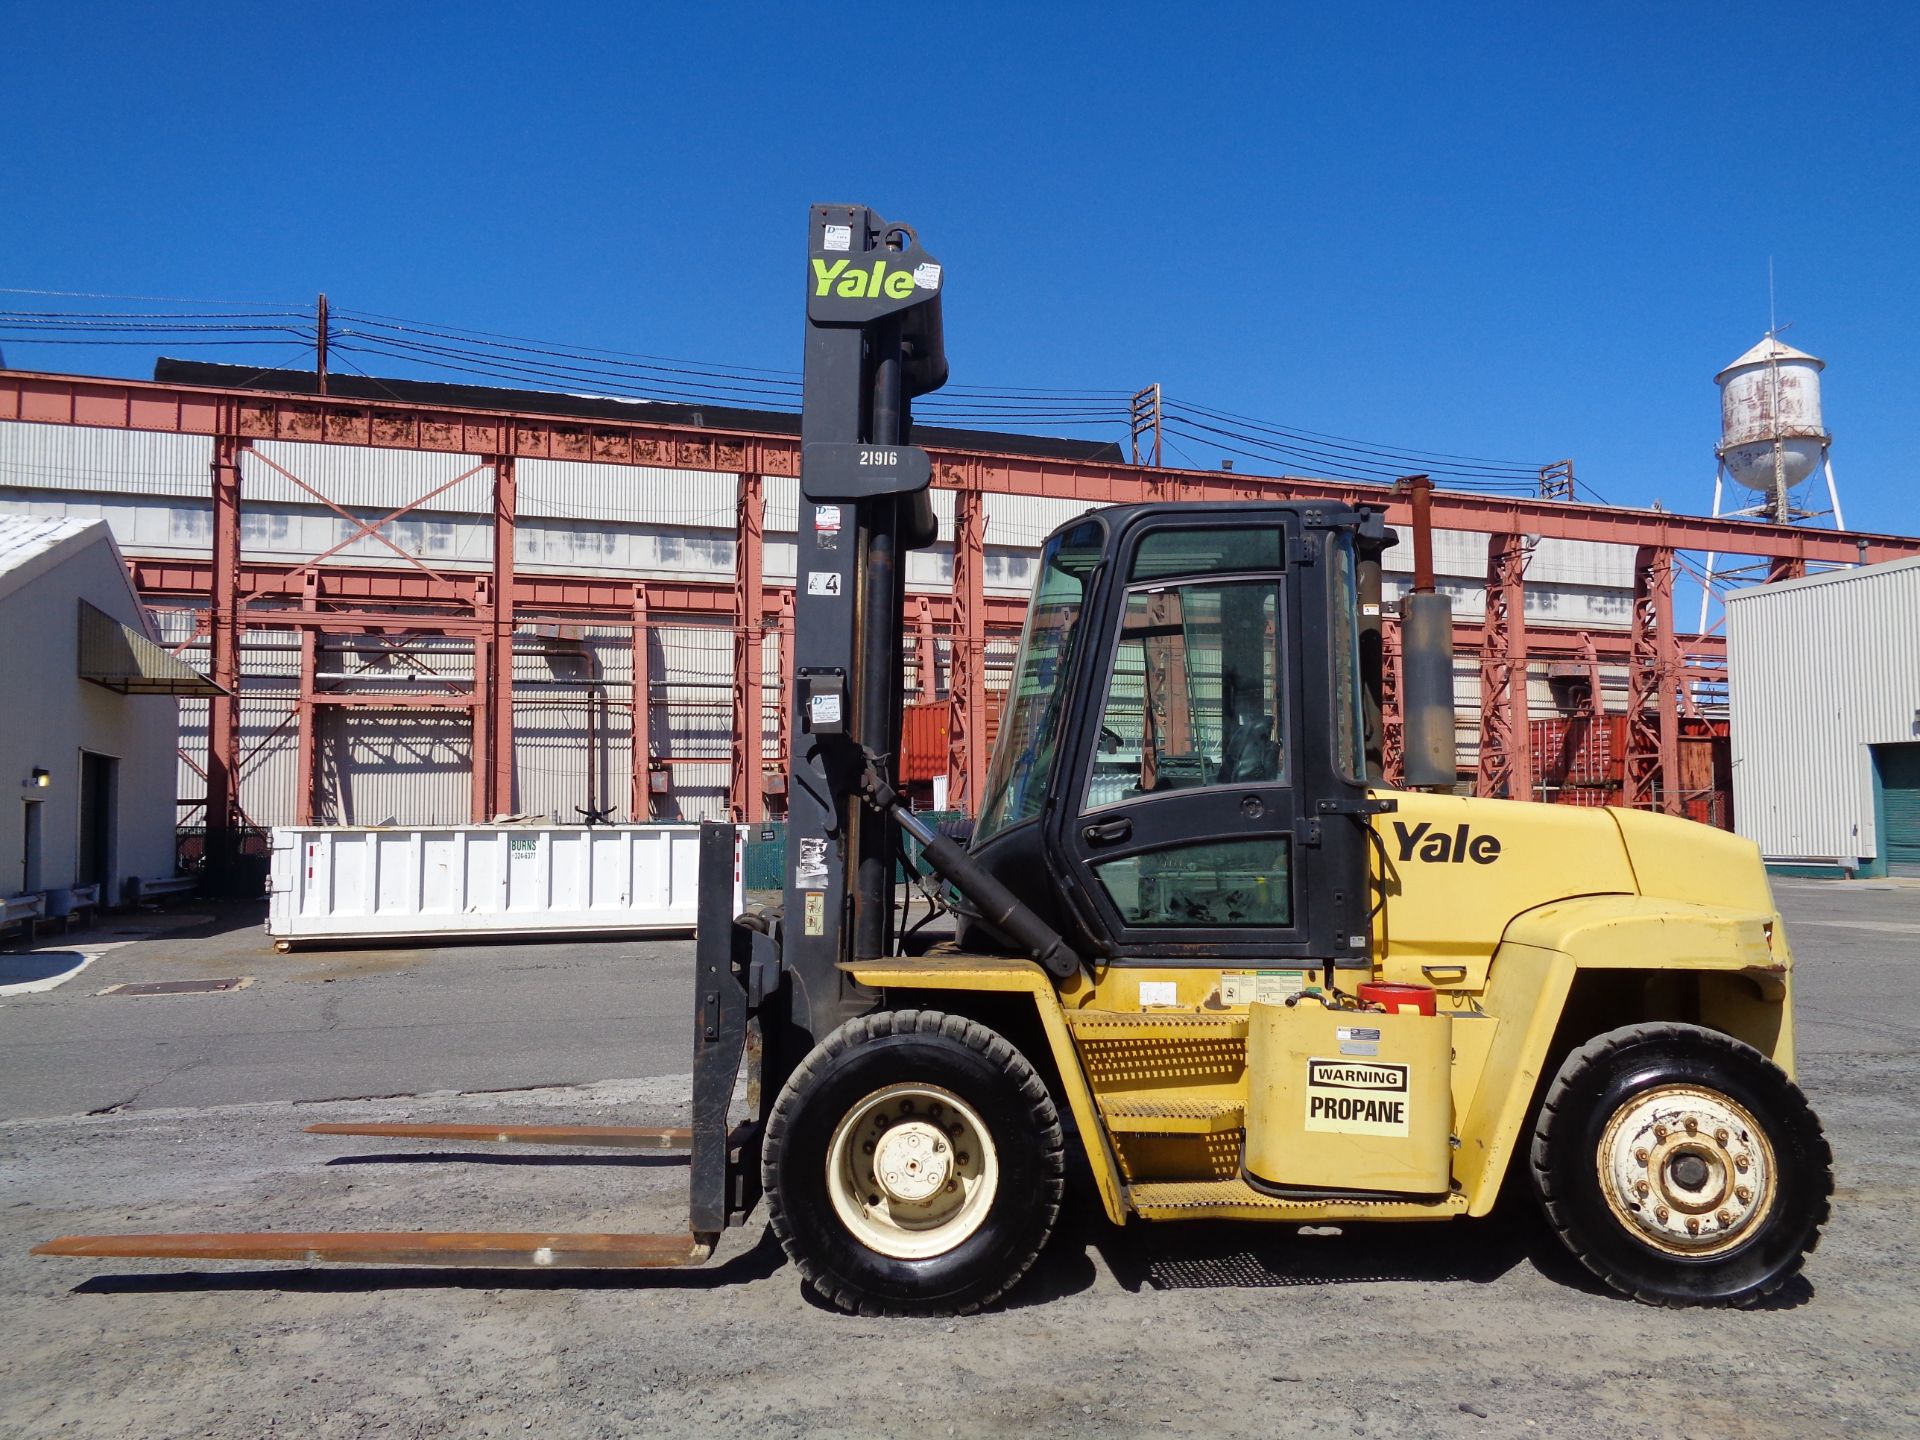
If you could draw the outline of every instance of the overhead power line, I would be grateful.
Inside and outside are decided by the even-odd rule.
[[[490,382],[661,403],[799,411],[803,379],[795,370],[687,359],[609,347],[575,344],[334,306],[326,319],[326,349],[367,379],[383,384],[351,356],[378,357],[433,374],[470,376]],[[1221,455],[1242,457],[1305,476],[1381,483],[1422,471],[1449,487],[1518,495],[1541,493],[1542,465],[1399,446],[1320,432],[1166,395],[1159,419],[1164,432]],[[130,308],[0,307],[0,338],[55,346],[188,347],[271,347],[278,356],[290,343],[317,345],[321,322],[315,306],[0,288],[0,295],[122,303]],[[915,418],[934,425],[1124,432],[1132,425],[1134,391],[952,384],[915,402]],[[130,307],[176,305],[171,311]]]

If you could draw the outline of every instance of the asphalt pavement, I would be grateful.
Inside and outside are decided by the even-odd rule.
[[[0,1119],[86,1114],[125,1108],[201,1107],[256,1102],[362,1098],[454,1090],[512,1089],[688,1073],[692,1062],[692,944],[688,941],[595,940],[276,953],[262,928],[263,906],[238,903],[198,912],[108,919],[94,930],[39,941],[35,949],[98,956],[57,989],[0,998]],[[211,979],[248,980],[244,988],[202,994],[102,995],[110,987]],[[0,954],[0,975],[45,973],[33,956]]]

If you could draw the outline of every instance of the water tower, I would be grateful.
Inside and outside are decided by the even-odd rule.
[[[1784,344],[1773,331],[1714,377],[1721,393],[1722,433],[1718,444],[1713,516],[1753,516],[1786,525],[1831,514],[1836,529],[1845,527],[1830,457],[1831,437],[1823,426],[1819,378],[1825,362]],[[1824,471],[1830,510],[1808,509],[1792,492],[1818,470]],[[1723,509],[1727,479],[1752,494],[1752,502],[1735,509]],[[1709,554],[1702,598],[1700,630],[1706,629],[1716,556]]]
[[[1790,492],[1824,465],[1835,525],[1844,529],[1828,456],[1831,438],[1822,424],[1820,377],[1824,361],[1786,345],[1771,333],[1714,377],[1721,391],[1722,435],[1716,451],[1721,467],[1716,476],[1715,516],[1720,515],[1724,477],[1757,494],[1756,503],[1729,513],[1760,515],[1781,524],[1814,516],[1795,503]]]

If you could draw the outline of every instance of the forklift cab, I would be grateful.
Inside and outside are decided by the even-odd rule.
[[[1350,969],[1370,966],[1367,815],[1384,807],[1368,798],[1359,592],[1361,563],[1393,542],[1378,512],[1314,504],[1192,503],[1124,506],[1090,513],[1059,528],[1047,539],[972,843],[973,857],[1088,957],[1111,962],[1216,964],[1225,959]],[[1001,948],[977,915],[965,916],[962,946]]]

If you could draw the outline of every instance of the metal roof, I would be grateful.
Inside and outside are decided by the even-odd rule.
[[[1807,353],[1786,345],[1773,336],[1769,334],[1714,376],[1716,384],[1724,377],[1734,371],[1750,365],[1778,361],[1801,361],[1810,363],[1817,369],[1824,369],[1824,361]]]
[[[332,374],[328,376],[329,394],[363,400],[654,423],[784,435],[798,435],[801,421],[797,411],[777,411],[703,403],[680,403],[431,381]],[[1126,457],[1117,442],[942,426],[915,421],[913,428],[914,443],[929,447],[1099,463],[1122,463]],[[154,363],[155,382],[307,395],[318,394],[318,379],[312,371],[276,369],[160,357]]]
[[[6,515],[0,517],[0,597],[9,594],[51,566],[58,551],[110,537],[105,522],[100,520]]]
[[[1862,566],[1847,566],[1794,578],[1745,587],[1730,592],[1723,597],[1723,603],[1731,605],[1745,601],[1770,598],[1786,591],[1874,580],[1893,573],[1920,568],[1920,557],[1908,557],[1898,560],[1884,561]]]
[[[229,693],[160,646],[147,636],[82,599],[79,603],[78,677],[122,694],[155,694],[204,697]]]

